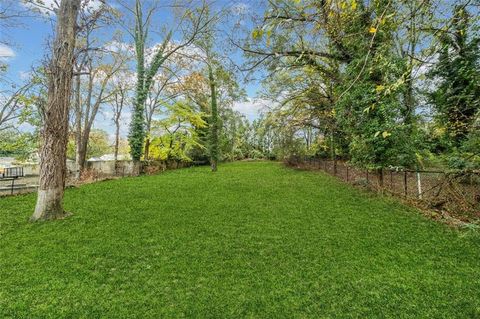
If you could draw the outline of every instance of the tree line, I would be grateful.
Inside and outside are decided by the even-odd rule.
[[[249,125],[245,117],[231,108],[233,103],[244,98],[245,93],[238,83],[235,72],[224,58],[224,52],[218,48],[216,41],[220,23],[230,13],[225,8],[216,8],[205,1],[171,1],[166,5],[156,1],[116,1],[114,6],[103,0],[64,0],[51,4],[35,0],[23,2],[22,6],[10,3],[7,9],[16,10],[18,14],[1,17],[2,21],[27,19],[36,13],[55,24],[54,38],[49,45],[50,52],[42,65],[33,69],[25,86],[18,89],[15,85],[1,93],[9,97],[5,102],[0,124],[8,140],[4,140],[2,150],[6,154],[21,150],[23,155],[38,148],[40,157],[40,175],[37,204],[32,220],[58,219],[65,216],[62,203],[66,177],[66,156],[74,157],[77,167],[77,178],[81,179],[88,156],[94,154],[96,149],[105,150],[106,133],[94,128],[100,112],[110,118],[115,127],[113,148],[115,160],[127,149],[139,174],[141,161],[158,160],[208,160],[213,171],[217,171],[218,160],[232,157],[227,154],[237,148],[241,127]],[[123,147],[121,132],[126,110],[131,112],[128,133],[128,147]],[[172,20],[164,26],[159,26],[155,16],[169,10]],[[19,132],[12,127],[20,123],[27,123],[34,128],[33,132]],[[26,143],[18,144],[19,136]]]
[[[479,118],[480,100],[479,1],[375,0],[371,1],[351,0],[292,1],[270,0],[263,16],[257,17],[255,26],[248,38],[237,39],[238,46],[245,50],[248,60],[245,69],[252,72],[260,65],[265,67],[264,96],[277,102],[263,115],[261,126],[275,138],[266,143],[275,156],[318,156],[346,160],[355,165],[374,169],[388,166],[409,168],[421,166],[438,166],[446,168],[471,169],[480,167],[480,122]]]

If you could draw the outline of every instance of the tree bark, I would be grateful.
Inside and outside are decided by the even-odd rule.
[[[149,156],[150,142],[150,138],[148,135],[145,140],[145,147],[144,154],[145,160],[149,160]]]
[[[81,98],[81,80],[80,75],[77,75],[75,81],[75,144],[76,150],[75,154],[76,156],[75,160],[76,164],[76,170],[75,177],[78,181],[81,176],[81,169],[78,165],[79,161],[81,145],[81,140],[82,128],[81,121],[82,117]]]
[[[79,120],[77,120],[76,129],[76,157],[77,175],[77,179],[79,179],[83,173],[86,165],[88,145],[91,130],[102,101],[102,97],[106,83],[105,80],[103,84],[99,95],[92,107],[91,103],[93,87],[93,79],[94,78],[90,77],[88,89],[88,93],[86,101],[86,109],[84,113],[79,104],[79,112],[77,112],[77,116],[81,116]],[[84,118],[83,129],[81,123],[82,121],[82,115]]]
[[[119,148],[120,130],[120,125],[119,120],[116,120],[115,123],[115,135],[114,154],[114,162],[115,174],[118,174],[118,156]]]
[[[113,120],[115,125],[115,138],[114,153],[115,169],[115,173],[118,174],[119,167],[118,166],[118,155],[119,151],[120,133],[120,121],[124,103],[125,91],[121,85],[120,85],[115,95],[114,112]]]
[[[118,120],[115,124],[116,127],[115,132],[115,136],[114,153],[114,160],[117,161],[118,161],[119,146],[120,134],[120,126]]]
[[[75,156],[77,172],[76,173],[76,180],[80,180],[85,168],[86,157],[87,147],[86,143],[84,143],[83,138],[80,136],[76,143],[76,158]]]
[[[219,150],[218,143],[218,116],[217,97],[215,80],[212,67],[209,64],[209,78],[211,93],[211,118],[210,127],[211,131],[210,142],[210,156],[211,168],[212,172],[217,172],[218,154]]]
[[[334,137],[335,131],[333,128],[331,131],[331,158],[333,162],[333,171],[335,176],[337,173],[337,159],[335,147],[335,141]]]
[[[40,153],[40,173],[39,186],[36,207],[31,221],[56,219],[64,217],[63,198],[66,174],[66,154],[68,139],[68,117],[71,95],[75,44],[76,40],[76,23],[81,0],[62,0],[57,15],[56,37],[53,46],[53,52],[49,68],[48,99],[46,109],[46,119],[42,136],[43,141]]]

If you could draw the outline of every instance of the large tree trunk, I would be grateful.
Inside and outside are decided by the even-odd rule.
[[[99,100],[92,107],[91,103],[94,83],[94,79],[90,73],[89,77],[88,88],[88,92],[87,97],[85,102],[86,108],[84,112],[79,104],[79,113],[80,119],[77,124],[76,139],[77,139],[76,146],[76,159],[77,175],[77,179],[80,179],[85,169],[88,144],[91,128],[97,112],[100,105]],[[83,130],[82,127],[82,116],[84,117],[83,122]]]
[[[88,143],[91,130],[91,127],[92,123],[91,122],[87,123],[86,123],[79,142],[77,145],[76,162],[80,176],[80,178],[85,169],[87,160]]]
[[[68,117],[71,94],[75,43],[76,37],[76,22],[80,6],[80,0],[62,0],[57,15],[56,37],[53,46],[53,52],[49,68],[48,99],[46,110],[46,119],[42,136],[43,142],[40,152],[40,173],[39,186],[36,207],[31,221],[61,218],[66,215],[63,208],[63,200],[66,172],[66,153],[68,138]]]
[[[133,160],[133,164],[132,173],[133,176],[139,176],[141,174],[142,170],[142,164],[140,160]]]

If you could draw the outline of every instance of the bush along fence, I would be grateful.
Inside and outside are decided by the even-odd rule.
[[[307,169],[319,169],[337,177],[342,180],[357,186],[361,186],[379,192],[388,193],[427,208],[441,212],[443,216],[448,215],[464,222],[480,222],[480,171],[454,170],[445,171],[439,170],[413,170],[397,168],[383,168],[372,170],[355,167],[343,161],[336,161],[310,157],[292,157],[286,160],[286,164],[292,167]]]
[[[72,162],[67,162],[67,186],[77,186],[83,184],[116,178],[135,176],[134,171],[134,162],[126,160],[124,161],[88,161],[85,169],[78,179],[77,175],[76,165]],[[7,173],[4,173],[0,171],[0,196],[6,196],[33,192],[37,190],[38,184],[38,165],[29,164],[24,166],[20,165],[14,168],[9,168]],[[172,160],[166,161],[143,161],[141,164],[141,174],[156,174],[168,170],[184,168],[192,166],[204,165],[209,163],[203,162],[192,162]],[[14,169],[19,173],[21,169],[21,174],[16,174],[14,179],[6,174]]]
[[[135,176],[134,162],[130,160],[125,160],[121,161],[88,161],[86,167],[80,178],[80,182],[96,181],[118,177],[122,177]],[[153,174],[169,170],[189,167],[196,164],[193,162],[170,160],[164,161],[141,161],[140,172],[142,174]],[[70,183],[74,184],[79,181],[76,178],[76,165],[72,163],[71,165],[68,165],[68,173],[67,184]]]

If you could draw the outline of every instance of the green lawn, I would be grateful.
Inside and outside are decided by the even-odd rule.
[[[291,170],[275,163],[256,162],[221,165],[218,173],[211,174],[207,167],[170,171],[160,175],[101,182],[66,191],[65,206],[73,215],[65,220],[33,224],[27,222],[35,203],[35,194],[0,199],[0,318],[170,318],[174,317],[223,318],[480,318],[480,236],[472,231],[454,230],[430,220],[392,200],[360,192],[324,174]]]

